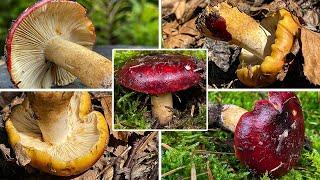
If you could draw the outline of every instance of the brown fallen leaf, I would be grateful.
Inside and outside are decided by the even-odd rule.
[[[195,40],[196,39],[188,35],[184,35],[180,34],[179,35],[173,36],[171,36],[166,39],[165,39],[164,43],[164,47],[167,48],[185,48],[189,47],[190,44],[194,43]]]
[[[320,34],[318,33],[313,32],[305,28],[302,28],[301,31],[302,52],[304,59],[304,74],[311,83],[318,85],[320,84]]]
[[[106,95],[108,96],[103,97],[100,99],[102,107],[104,111],[104,115],[108,126],[110,130],[111,128],[112,130],[112,96],[110,95]]]
[[[179,25],[177,21],[176,20],[168,23],[165,23],[162,28],[163,32],[164,33],[168,35],[175,35],[179,32],[178,31],[177,29]]]
[[[83,174],[80,176],[76,178],[71,179],[73,180],[94,180],[96,179],[97,171],[91,170],[86,171],[84,174]]]
[[[186,6],[186,0],[180,0],[177,8],[175,11],[176,18],[179,20],[183,17],[184,14],[186,9],[185,10]]]
[[[31,162],[31,159],[27,154],[23,148],[23,146],[19,143],[17,143],[14,148],[15,154],[17,160],[16,164],[17,162],[18,165],[25,166]]]
[[[196,20],[196,18],[194,18],[192,19],[184,24],[183,24],[179,30],[180,35],[181,34],[184,34],[194,36],[200,36],[200,32],[197,30],[195,22]]]

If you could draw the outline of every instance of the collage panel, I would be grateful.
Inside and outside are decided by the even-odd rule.
[[[205,132],[162,132],[161,139],[161,157],[162,179],[182,179],[186,178],[197,179],[272,179],[276,178],[283,179],[317,179],[319,176],[319,157],[320,148],[319,144],[320,140],[319,131],[320,126],[319,119],[320,114],[319,103],[320,93],[312,91],[306,92],[285,92],[287,91],[275,92],[261,91],[259,92],[209,92],[208,96],[209,100],[209,130]]]
[[[136,46],[143,47],[158,47],[158,19],[159,13],[157,0],[145,1],[146,0],[124,1],[109,1],[99,0],[93,1],[81,0],[75,1],[29,0],[25,1],[19,0],[9,0],[1,3],[0,6],[7,15],[1,16],[0,21],[1,26],[0,33],[1,46],[6,48],[0,50],[0,54],[4,54],[4,58],[0,62],[0,73],[1,77],[0,88],[4,89],[13,88],[33,89],[44,88],[87,88],[112,89],[112,49],[116,47],[127,48],[131,48]]]
[[[287,2],[287,1],[254,1],[215,0],[209,1],[201,0],[197,1],[191,0],[162,0],[162,24],[162,48],[203,48],[208,49],[208,76],[209,88],[213,89],[224,88],[319,88],[319,82],[318,61],[320,54],[319,2],[308,0]]]
[[[187,49],[183,50],[144,50],[114,50],[114,59],[115,74],[114,101],[115,109],[114,128],[117,130],[133,130],[158,129],[173,130],[178,129],[203,130],[207,130],[206,109],[206,68],[207,50],[191,50]]]
[[[68,177],[68,179],[112,179],[116,178],[123,179],[158,179],[158,132],[135,131],[129,132],[118,132],[112,131],[111,123],[112,119],[112,97],[111,92],[99,91],[88,92],[84,91],[69,91],[65,92],[61,91],[57,92],[52,91],[38,92],[0,92],[1,112],[1,151],[4,155],[0,160],[1,164],[0,173],[3,178],[32,179],[56,179],[59,177]]]

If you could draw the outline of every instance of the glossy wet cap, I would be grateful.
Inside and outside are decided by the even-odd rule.
[[[158,94],[169,93],[187,89],[197,84],[201,80],[201,75],[195,63],[195,59],[189,56],[181,55],[177,55],[160,54],[156,55],[150,55],[139,58],[131,62],[124,65],[117,73],[117,80],[119,84],[133,90],[144,93],[149,94]]]
[[[261,175],[267,172],[271,175],[277,177],[284,175],[294,166],[299,159],[301,151],[303,147],[304,139],[304,121],[302,109],[298,99],[294,93],[290,92],[269,92],[269,100],[263,100],[257,101],[253,110],[242,115],[236,127],[234,138],[234,143],[236,155],[239,160],[246,165],[255,173]]]

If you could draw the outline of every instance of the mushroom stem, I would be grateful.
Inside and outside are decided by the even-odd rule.
[[[212,116],[218,117],[217,119],[216,117],[212,123],[216,124],[220,127],[222,127],[232,132],[235,132],[236,127],[242,115],[248,111],[238,106],[230,104],[226,105],[222,105],[221,110],[218,110],[217,112],[216,106],[212,105],[209,106],[209,111],[211,115]],[[217,115],[211,113],[218,113]],[[210,118],[214,118],[215,117],[208,117]]]
[[[90,87],[110,87],[112,80],[112,64],[110,60],[101,55],[82,46],[72,42],[57,37],[50,40],[46,45],[45,51],[45,55],[46,59],[60,66],[72,74],[77,77],[86,85]]]
[[[35,117],[38,122],[44,141],[53,144],[59,144],[63,142],[67,139],[68,132],[69,130],[66,121],[65,117],[67,117],[68,110],[67,108],[71,98],[73,94],[72,92],[65,93],[47,92],[38,92],[36,93],[28,93],[27,97],[34,112]]]
[[[158,120],[161,125],[166,125],[172,120],[173,114],[173,109],[172,111],[173,105],[172,94],[170,93],[164,93],[166,94],[155,95],[151,96],[152,112],[153,117]]]
[[[244,13],[240,12],[236,7],[233,7],[224,2],[217,5],[214,3],[209,5],[205,10],[205,12],[200,15],[197,21],[197,28],[203,33],[207,36],[214,39],[223,40],[239,46],[247,50],[263,60],[271,51],[271,44],[273,43],[273,39],[272,35],[268,31],[252,18]]]

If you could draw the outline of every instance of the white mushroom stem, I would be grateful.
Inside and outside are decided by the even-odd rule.
[[[166,125],[172,120],[173,114],[173,105],[172,94],[170,93],[164,93],[166,94],[155,95],[151,96],[152,112],[152,114],[153,118],[157,119],[161,125]]]
[[[223,126],[225,128],[231,131],[232,132],[234,132],[238,123],[238,122],[243,114],[247,112],[249,112],[248,111],[238,106],[234,105],[223,105],[221,112],[221,123]]]
[[[46,60],[50,61],[60,66],[72,74],[77,77],[86,85],[90,87],[101,88],[106,87],[110,87],[112,80],[112,64],[110,60],[101,55],[82,46],[72,42],[56,37],[47,42],[45,49],[45,56]]]
[[[38,92],[36,93],[29,93],[28,98],[30,102],[30,105],[34,113],[34,117],[37,121],[41,131],[42,135],[44,141],[53,144],[59,144],[67,140],[68,132],[69,130],[66,121],[67,121],[68,105],[73,94],[72,92],[65,93],[45,92]]]

